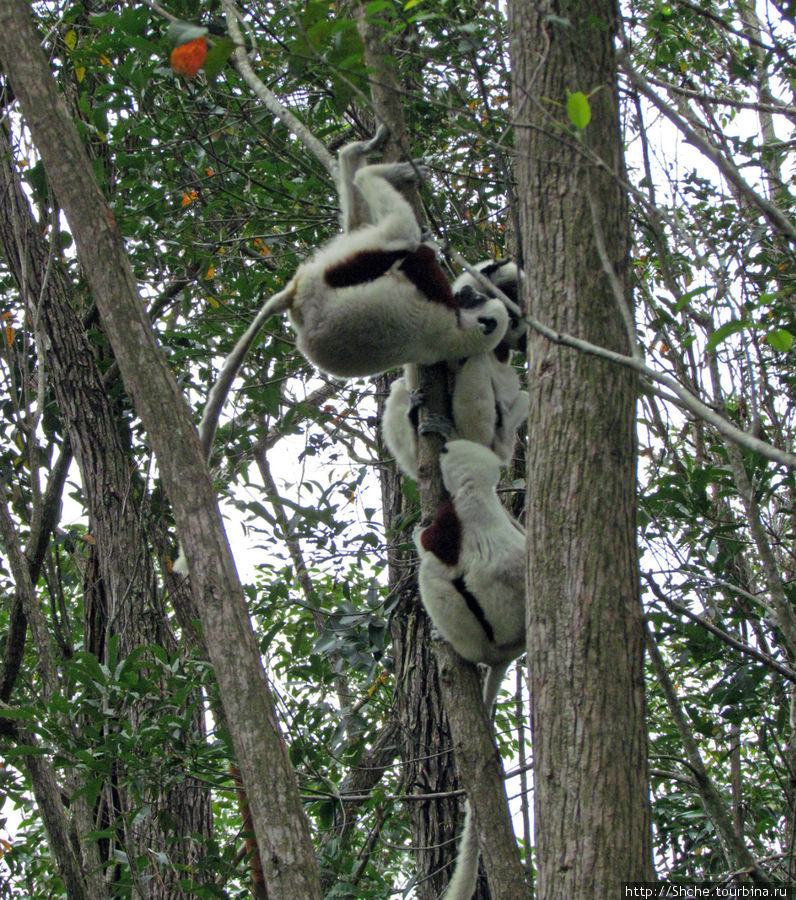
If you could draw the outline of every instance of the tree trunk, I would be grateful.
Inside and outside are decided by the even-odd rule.
[[[399,744],[407,793],[440,794],[440,798],[428,803],[411,803],[408,813],[417,872],[417,893],[420,900],[433,900],[441,895],[453,870],[462,823],[461,806],[453,794],[461,785],[454,759],[450,725],[442,700],[437,662],[432,649],[431,624],[419,598],[414,549],[408,529],[400,530],[409,512],[400,486],[401,474],[384,468],[381,481],[385,531],[390,537],[388,552],[390,583],[402,597],[391,619],[392,646],[396,669],[396,715],[401,739]],[[391,138],[383,156],[387,160],[410,156],[401,89],[391,62],[399,50],[394,41],[385,53],[384,33],[369,20],[363,5],[357,1],[358,26],[365,46],[365,60],[372,73],[370,86],[376,120],[390,128]],[[429,480],[433,493],[442,490],[438,461],[439,446],[420,486],[424,510],[430,518],[431,508],[426,509]],[[445,376],[429,387],[429,394],[445,390]],[[407,199],[420,214],[419,194],[414,190]],[[383,397],[389,391],[389,380],[383,376],[379,381]],[[409,542],[410,552],[397,551],[395,542]],[[379,409],[380,420],[384,402]]]
[[[403,600],[392,619],[393,646],[398,674],[396,695],[407,784],[425,792],[450,792],[458,783],[466,785],[476,824],[487,822],[492,826],[489,836],[495,852],[485,856],[492,865],[490,882],[511,884],[516,898],[522,889],[522,871],[502,782],[502,770],[486,716],[473,715],[473,699],[481,696],[475,668],[447,647],[432,647],[430,621],[421,605],[415,576],[402,592]],[[418,889],[420,898],[436,898],[452,876],[462,818],[457,812],[457,803],[448,796],[428,805],[410,807],[410,820],[418,865]],[[410,153],[402,105],[402,92],[390,62],[396,52],[385,53],[383,34],[370,23],[360,6],[359,29],[365,45],[365,61],[376,76],[371,78],[371,92],[377,120],[391,128],[391,141],[385,153],[385,159],[405,157]],[[439,454],[443,441],[431,435],[420,438],[418,485],[424,521],[431,521],[445,494],[439,470]],[[446,367],[419,367],[419,382],[427,414],[450,415]],[[397,519],[392,513],[394,503],[401,504],[400,483],[385,476],[381,485],[388,535]],[[474,898],[491,896],[485,885],[479,885]],[[457,749],[455,769],[452,765],[453,756],[443,751],[454,744]],[[417,194],[412,199],[417,212]]]
[[[263,852],[266,881],[273,900],[320,897],[318,870],[294,772],[278,727],[274,707],[197,434],[164,355],[158,347],[144,308],[113,216],[94,179],[92,168],[42,55],[28,4],[19,0],[8,0],[0,6],[0,25],[4,34],[0,55],[48,176],[69,223],[81,262],[126,386],[153,448],[167,495],[171,499],[191,574],[206,639],[240,768],[247,788],[257,840]]]
[[[531,332],[529,346],[531,411],[528,467],[529,641],[535,788],[535,825],[539,899],[581,900],[614,896],[621,881],[650,879],[652,872],[644,688],[644,650],[635,529],[636,443],[635,429],[636,377],[627,370],[554,344]],[[514,0],[510,5],[518,173],[524,253],[529,276],[529,312],[549,326],[626,354],[631,346],[624,309],[630,307],[629,226],[617,98],[614,44],[618,10],[613,0],[584,4],[563,0],[551,4]],[[569,92],[589,95],[592,121],[577,135],[566,113]],[[603,267],[609,261],[616,278],[613,286]]]
[[[88,545],[89,563],[84,583],[85,647],[106,664],[107,638],[118,635],[120,660],[140,646],[155,644],[174,653],[175,647],[155,579],[154,567],[138,500],[143,494],[143,484],[136,476],[130,447],[123,447],[116,418],[85,332],[73,305],[71,286],[35,221],[12,164],[11,146],[4,131],[0,131],[0,190],[5,198],[0,225],[0,249],[14,274],[35,329],[41,328],[44,359],[63,420],[81,475],[93,544]],[[167,853],[180,866],[192,866],[202,848],[196,837],[210,837],[212,821],[209,790],[188,778],[178,785],[157,789],[146,799],[152,814],[139,820],[135,830],[124,838],[119,848],[110,841],[102,842],[105,861],[112,862],[115,849],[135,850],[136,857],[152,858],[152,852]],[[104,827],[125,828],[117,819],[118,807],[129,808],[119,784],[108,783],[103,792],[106,807],[95,814]],[[183,896],[173,885],[172,869],[163,869],[142,888],[147,897],[160,898]],[[153,713],[151,704],[138,701],[126,713],[135,732]],[[170,844],[159,822],[162,812],[183,839]],[[205,731],[200,713],[191,726],[196,735]],[[150,785],[168,784],[168,780],[152,777]]]

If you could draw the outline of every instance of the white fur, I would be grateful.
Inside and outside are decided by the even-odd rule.
[[[517,430],[528,415],[529,401],[527,393],[521,390],[517,372],[510,362],[500,362],[492,352],[469,357],[461,361],[448,363],[451,392],[452,424],[450,438],[459,438],[479,443],[493,450],[503,465],[507,465],[513,456]],[[406,372],[393,382],[385,407],[382,423],[382,431],[385,442],[401,471],[416,480],[418,472],[418,436],[410,416],[412,384],[410,374]]]
[[[484,702],[489,714],[508,664],[525,650],[525,532],[500,503],[496,493],[500,472],[500,461],[494,452],[479,444],[464,440],[455,440],[447,443],[440,460],[444,484],[450,494],[461,529],[461,546],[456,565],[446,564],[432,552],[423,549],[420,529],[414,536],[420,555],[419,583],[421,599],[435,627],[460,655],[474,663],[483,663],[490,666],[484,689]],[[479,859],[478,838],[468,803],[454,873],[441,900],[470,900],[475,889]],[[459,577],[477,600],[494,633],[492,641],[453,583]]]
[[[504,465],[509,463],[513,454],[517,429],[527,417],[529,404],[527,392],[521,391],[518,373],[509,360],[501,362],[493,352],[448,361],[452,417],[450,437],[474,441],[492,449]],[[417,452],[417,432],[409,415],[414,387],[411,371],[405,370],[403,377],[394,381],[385,408],[382,424],[384,440],[402,472],[416,479],[418,471]],[[523,349],[526,328],[515,302],[525,275],[512,261],[484,260],[472,268],[483,275],[483,279],[507,294],[510,323],[503,341],[512,350]],[[482,291],[483,286],[475,275],[465,271],[453,284],[454,294],[466,293],[468,306],[461,315],[475,315],[488,298]]]
[[[220,412],[241,364],[266,321],[276,313],[287,311],[297,332],[297,344],[309,359],[328,372],[342,376],[372,374],[408,362],[437,362],[450,352],[452,360],[496,347],[508,326],[509,317],[493,303],[457,314],[454,310],[428,300],[399,272],[391,271],[367,285],[341,289],[328,288],[322,277],[325,268],[359,250],[415,248],[420,244],[420,230],[410,205],[393,185],[410,183],[417,179],[417,167],[406,163],[362,167],[369,154],[383,145],[390,133],[382,125],[373,139],[349,144],[338,155],[338,189],[344,233],[330,241],[300,267],[285,288],[265,301],[252,323],[230,352],[208,397],[200,427],[200,439],[208,459]],[[352,230],[357,214],[366,224],[358,230]]]
[[[418,475],[418,456],[417,433],[409,415],[412,403],[411,389],[408,372],[392,382],[381,420],[382,436],[399,469],[407,475],[416,480]]]
[[[420,230],[411,208],[390,180],[406,180],[413,169],[407,164],[369,165],[357,171],[353,181],[367,205],[374,223],[333,239],[302,264],[285,290],[289,318],[297,334],[297,348],[319,368],[339,377],[371,375],[407,363],[430,365],[448,359],[462,358],[491,350],[500,342],[508,327],[509,315],[500,300],[491,299],[474,315],[458,315],[456,310],[426,298],[396,265],[385,274],[369,283],[340,288],[330,287],[323,278],[331,266],[366,250],[416,250],[420,243]]]
[[[493,450],[503,464],[508,464],[513,456],[517,430],[527,418],[529,409],[528,393],[520,390],[519,378],[516,370],[509,361],[502,363],[491,353],[471,357],[457,364],[452,399],[452,414],[458,436],[484,445]]]
[[[453,294],[458,294],[467,286],[479,293],[494,294],[493,288],[497,288],[504,301],[508,300],[507,307],[510,314],[510,324],[504,339],[511,349],[524,349],[527,330],[527,324],[522,314],[522,295],[525,283],[525,274],[513,261],[489,259],[480,262],[471,267],[472,271],[466,271],[457,277],[452,286]]]
[[[440,900],[471,900],[477,883],[479,859],[480,853],[478,841],[478,834],[472,814],[469,801],[465,801],[465,816],[463,829],[458,847],[456,865],[452,876]]]
[[[267,300],[229,354],[208,397],[199,431],[205,458],[209,458],[220,413],[240,366],[266,321],[276,313],[287,311],[297,335],[297,346],[309,360],[328,373],[342,377],[370,375],[410,362],[429,364],[485,352],[497,346],[508,328],[509,316],[499,300],[492,299],[475,311],[461,311],[427,299],[396,267],[368,284],[335,289],[324,282],[325,269],[361,250],[415,250],[421,242],[420,229],[410,205],[395,187],[417,179],[417,167],[404,163],[361,167],[365,158],[385,142],[389,132],[382,126],[372,140],[348,144],[338,155],[338,188],[344,233],[328,242],[300,267],[285,288]],[[187,562],[181,552],[173,570],[187,575]],[[358,211],[367,223],[355,232],[350,229]]]
[[[433,553],[422,549],[420,530],[415,541],[420,554],[419,584],[422,601],[435,627],[460,655],[472,662],[494,666],[505,665],[522,653],[525,645],[525,532],[500,503],[495,490],[500,476],[500,461],[494,452],[483,446],[466,440],[455,440],[447,443],[440,460],[443,481],[450,495],[461,526],[461,546],[458,562],[452,566],[443,562]],[[476,598],[494,632],[494,640],[490,639],[452,582],[463,577],[465,586]]]

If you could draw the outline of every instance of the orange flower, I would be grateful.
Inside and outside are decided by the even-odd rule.
[[[202,36],[176,47],[172,50],[170,56],[170,63],[173,70],[187,78],[191,78],[195,76],[204,62],[208,51],[208,45],[206,37]]]

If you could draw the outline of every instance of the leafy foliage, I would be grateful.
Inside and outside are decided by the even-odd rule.
[[[380,496],[374,475],[384,463],[378,441],[374,384],[332,384],[308,369],[282,320],[272,321],[247,361],[218,434],[213,464],[225,508],[237,514],[229,533],[246,561],[249,606],[268,671],[278,688],[280,715],[335,897],[381,898],[409,878],[400,771],[390,767],[355,812],[353,834],[336,831],[339,795],[388,720],[396,684],[390,664],[389,622],[399,585],[386,573]],[[760,22],[745,3],[691,4],[638,0],[625,9],[623,103],[636,240],[633,252],[639,339],[650,367],[670,374],[733,424],[783,450],[794,447],[794,262],[792,238],[766,214],[761,197],[793,224],[794,32],[784,12]],[[301,259],[337,229],[335,190],[324,170],[254,98],[228,60],[186,82],[169,67],[168,25],[146,3],[35,4],[48,56],[109,198],[160,341],[197,416],[219,366],[264,299],[284,285]],[[640,404],[639,534],[650,628],[667,662],[688,727],[740,835],[772,879],[792,873],[796,753],[791,711],[796,645],[784,614],[794,603],[794,470],[735,446],[667,395],[646,388]],[[59,692],[46,701],[30,640],[0,723],[24,726],[37,741],[35,751],[2,728],[0,896],[61,897],[24,756],[45,751],[72,800],[83,797],[93,809],[112,776],[127,805],[84,837],[92,843],[111,842],[158,817],[171,842],[148,858],[130,858],[120,846],[107,872],[109,897],[133,896],[137,886],[172,868],[185,894],[202,897],[247,896],[247,874],[236,853],[241,825],[228,768],[232,755],[228,733],[217,715],[212,677],[168,607],[176,648],[147,645],[121,659],[112,638],[99,655],[88,650],[84,601],[94,542],[84,516],[84,487],[73,470],[66,483],[64,515],[51,541],[37,586],[59,661]],[[509,60],[503,15],[497,4],[390,2],[370,3],[367,15],[401,47],[395,58],[411,142],[406,152],[430,161],[433,191],[424,197],[434,234],[472,260],[512,251],[517,212],[511,173]],[[353,14],[318,1],[295,7],[257,1],[245,6],[262,81],[331,148],[371,130],[363,49]],[[0,266],[3,334],[0,338],[0,473],[23,546],[32,532],[65,435],[64,417],[41,374],[35,330],[8,268]],[[735,869],[703,801],[670,710],[653,674],[648,689],[656,861],[662,876],[722,878]],[[17,151],[32,206],[71,282],[127,444],[147,527],[162,559],[172,554],[169,513],[139,425],[131,411],[42,170],[14,117]],[[212,827],[190,867],[173,849],[193,836],[175,832],[168,803],[151,805],[152,772],[162,796],[191,778],[212,790]],[[220,26],[218,5],[179,0],[168,7],[180,20]],[[575,130],[588,128],[592,85],[573,85],[565,106]],[[6,557],[1,558],[0,651],[7,650],[13,582]],[[734,180],[677,136],[687,129],[741,176]],[[507,706],[498,713],[504,753],[519,750]],[[206,735],[192,727],[197,711],[209,724]],[[673,116],[666,121],[650,95],[660,97]],[[143,704],[151,713],[136,724],[134,710]],[[167,598],[167,564],[158,590]]]
[[[655,116],[647,94],[628,107],[628,123],[641,152],[628,157],[637,167],[639,232],[634,258],[639,288],[641,334],[649,361],[669,372],[738,427],[785,449],[794,447],[791,377],[792,311],[787,301],[794,265],[792,243],[765,219],[764,197],[793,221],[793,196],[781,174],[791,165],[792,97],[780,88],[792,79],[793,24],[778,15],[763,21],[749,8],[730,3],[711,4],[710,10],[684,4],[636,4],[629,36],[634,46],[632,64],[670,105],[673,125],[690,127],[723,160],[743,174],[743,183],[733,183],[683,144],[662,153],[653,136]],[[792,846],[785,837],[794,819],[794,797],[787,780],[794,764],[789,684],[771,666],[752,657],[746,646],[790,667],[795,657],[788,629],[793,561],[793,471],[731,445],[698,419],[647,394],[642,405],[643,468],[640,513],[650,619],[708,769],[733,816],[734,827],[775,878],[790,871]],[[714,878],[727,872],[728,860],[682,758],[679,734],[674,734],[652,684],[651,701],[652,765],[663,771],[653,781],[658,858],[663,872],[691,878]]]

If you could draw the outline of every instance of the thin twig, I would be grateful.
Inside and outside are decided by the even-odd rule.
[[[790,119],[796,118],[796,106],[782,103],[767,104],[756,101],[725,97],[677,85],[646,73],[645,77],[649,83],[673,93],[702,102],[717,106],[721,105],[767,113],[782,115]]]
[[[738,651],[757,660],[778,673],[796,685],[796,671],[753,647],[739,640],[699,615],[690,611],[687,607],[666,596],[647,574],[646,579],[655,596],[675,612],[684,616],[707,630]]]
[[[614,297],[623,319],[632,356],[635,359],[644,360],[638,344],[634,316],[627,299],[625,288],[616,273],[607,253],[599,212],[595,201],[592,192],[588,190],[588,200],[592,219],[593,235],[604,272],[609,280]]]
[[[686,140],[706,155],[746,201],[758,209],[776,231],[792,242],[796,242],[796,228],[777,206],[754,191],[742,177],[734,164],[722,154],[694,129],[660,97],[651,88],[648,82],[636,71],[632,68],[626,56],[623,61],[623,68],[634,88],[651,102],[683,135]]]

